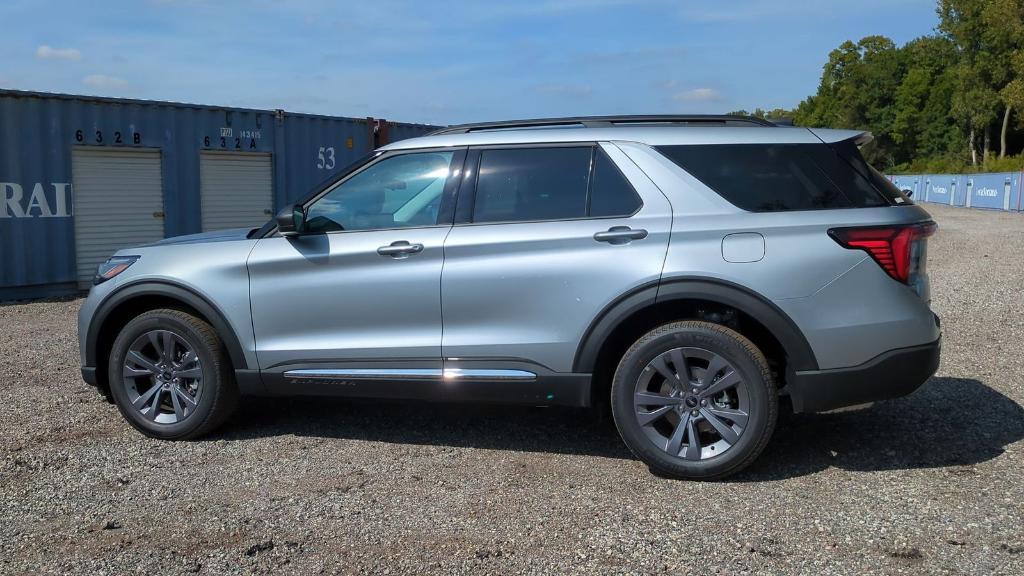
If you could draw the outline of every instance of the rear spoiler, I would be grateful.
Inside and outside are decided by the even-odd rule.
[[[808,128],[808,130],[824,143],[831,144],[851,140],[859,147],[866,145],[873,140],[873,134],[868,131],[837,129]]]

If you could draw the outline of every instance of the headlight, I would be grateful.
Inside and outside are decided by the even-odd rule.
[[[97,273],[93,283],[98,284],[115,277],[124,271],[136,261],[139,259],[139,256],[116,256],[109,259],[98,267]]]

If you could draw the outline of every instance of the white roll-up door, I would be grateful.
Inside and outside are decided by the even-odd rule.
[[[202,231],[247,227],[260,227],[271,217],[272,197],[273,192],[271,154],[227,152],[201,152],[200,160]]]
[[[77,273],[80,286],[87,287],[92,280],[98,265],[121,248],[157,241],[164,238],[163,201],[161,181],[161,156],[157,150],[74,147],[72,152],[73,199]]]

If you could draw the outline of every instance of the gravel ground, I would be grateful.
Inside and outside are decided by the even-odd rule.
[[[944,320],[944,357],[937,376],[911,397],[856,410],[785,418],[759,462],[738,477],[714,484],[658,479],[626,452],[611,426],[586,411],[362,403],[340,400],[247,401],[225,431],[203,441],[171,443],[144,439],[79,378],[75,322],[78,300],[0,306],[0,573],[393,573],[602,573],[1023,574],[1024,567],[1024,215],[928,207],[942,228],[930,245],[934,307]]]

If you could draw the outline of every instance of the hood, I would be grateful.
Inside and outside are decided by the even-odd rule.
[[[234,229],[221,230],[173,237],[149,244],[143,246],[158,246],[188,244],[194,244],[241,240],[245,239],[254,228],[238,228]]]

